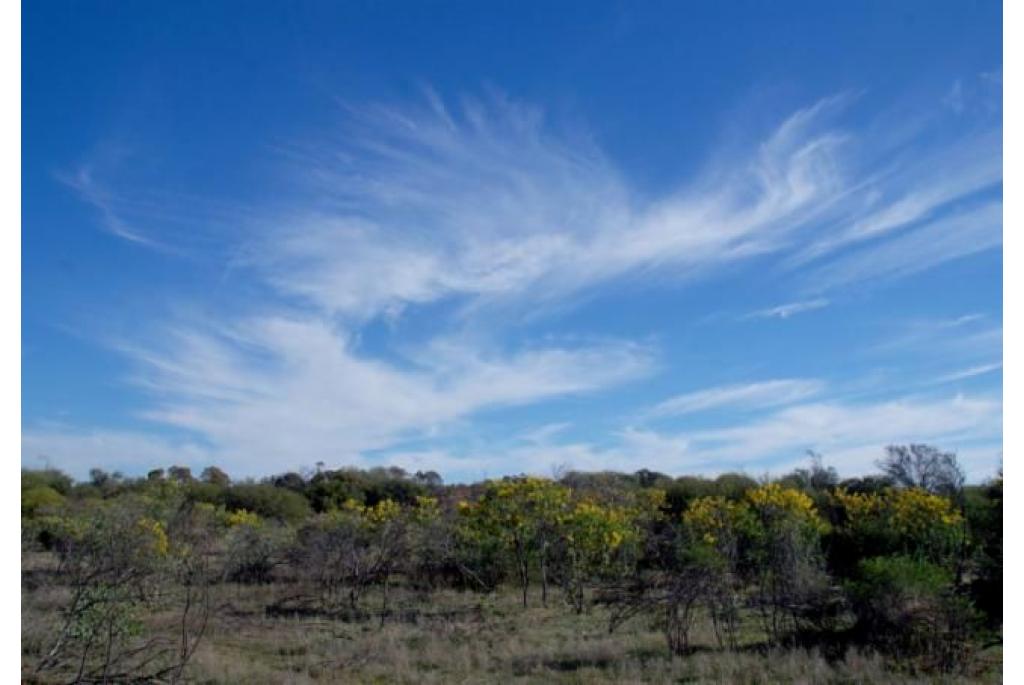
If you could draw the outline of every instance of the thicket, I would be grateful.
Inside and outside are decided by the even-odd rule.
[[[773,481],[736,474],[674,478],[646,469],[633,474],[568,472],[555,479],[521,476],[468,485],[445,485],[435,472],[409,474],[398,468],[324,470],[235,483],[220,468],[208,467],[197,478],[184,466],[154,470],[141,479],[95,470],[80,484],[56,470],[22,471],[23,552],[43,552],[57,559],[51,574],[23,570],[23,591],[32,592],[47,583],[62,589],[59,617],[45,643],[31,649],[30,677],[45,681],[49,674],[73,675],[76,682],[181,678],[210,618],[209,588],[224,582],[287,585],[268,612],[312,612],[345,620],[389,615],[389,589],[398,584],[425,597],[442,587],[488,594],[503,585],[515,586],[524,607],[535,601],[581,614],[603,606],[612,632],[637,619],[656,622],[673,654],[689,654],[691,633],[698,620],[709,624],[721,650],[738,649],[741,616],[756,616],[767,648],[810,645],[839,657],[852,647],[875,650],[911,672],[956,672],[968,668],[977,649],[999,639],[1002,617],[1002,475],[980,485],[967,485],[954,455],[926,446],[889,447],[875,476],[842,480],[814,454],[811,465]],[[174,637],[146,635],[138,615],[157,610],[172,617]]]

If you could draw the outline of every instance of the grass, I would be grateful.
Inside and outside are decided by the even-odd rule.
[[[290,616],[269,615],[265,609],[293,589],[279,586],[246,586],[229,584],[216,586],[213,601],[216,609],[201,645],[187,669],[188,683],[407,683],[414,684],[501,683],[826,683],[1000,682],[1001,653],[995,649],[986,653],[985,672],[968,677],[917,680],[893,670],[880,656],[851,651],[840,661],[830,662],[817,652],[798,649],[774,652],[760,650],[756,621],[750,616],[744,626],[745,643],[738,652],[718,652],[712,634],[698,623],[692,632],[693,655],[672,658],[661,633],[643,620],[635,620],[609,635],[606,614],[600,609],[576,616],[555,595],[549,608],[539,607],[539,597],[532,597],[532,607],[523,610],[518,593],[511,589],[492,595],[439,591],[428,598],[393,588],[390,602],[397,609],[382,621],[371,609],[380,605],[380,597],[370,592],[363,601],[371,617],[356,621],[316,615]],[[31,664],[54,627],[62,592],[41,587],[23,594],[23,651],[25,664]],[[173,630],[172,616],[156,614],[145,618],[152,631]]]

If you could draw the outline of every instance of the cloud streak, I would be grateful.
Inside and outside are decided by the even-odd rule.
[[[778,406],[792,403],[820,393],[824,386],[821,381],[810,379],[784,379],[752,383],[721,386],[706,389],[673,397],[660,403],[651,410],[648,415],[655,418],[683,415],[715,409],[727,408],[750,409]]]
[[[618,431],[610,442],[534,442],[524,446],[459,453],[443,450],[397,452],[381,457],[388,463],[410,468],[429,462],[439,464],[453,478],[473,480],[485,472],[492,474],[512,471],[548,475],[556,466],[583,470],[614,470],[630,472],[646,467],[672,475],[698,474],[715,475],[729,471],[742,471],[755,476],[768,472],[779,475],[806,462],[806,450],[818,451],[846,477],[876,472],[875,461],[884,454],[885,445],[912,442],[934,442],[958,451],[971,479],[979,480],[993,475],[1001,452],[1001,401],[990,396],[956,396],[950,397],[909,397],[873,402],[825,401],[799,404],[768,412],[754,418],[712,429],[677,432],[658,431],[632,427]]]
[[[1002,201],[991,201],[934,221],[875,247],[842,256],[810,274],[808,279],[815,289],[825,290],[862,282],[874,282],[904,277],[929,269],[946,262],[997,247],[1002,244]]]
[[[771,318],[786,319],[794,315],[823,308],[829,305],[829,300],[822,298],[808,300],[788,303],[755,311],[743,317],[745,319],[760,319]]]

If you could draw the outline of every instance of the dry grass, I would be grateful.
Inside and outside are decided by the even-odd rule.
[[[714,650],[712,635],[697,629],[693,638],[697,651],[692,656],[672,658],[660,632],[638,620],[609,635],[606,615],[599,610],[578,617],[563,606],[520,608],[518,595],[511,591],[491,596],[446,591],[433,594],[427,604],[420,598],[399,591],[391,599],[404,613],[401,619],[380,621],[379,616],[359,622],[312,616],[297,618],[266,616],[265,608],[294,588],[274,586],[250,587],[229,585],[217,587],[213,605],[219,607],[187,672],[189,683],[416,683],[834,683],[1000,682],[998,661],[991,663],[988,675],[971,679],[917,680],[889,671],[880,656],[850,652],[843,661],[831,663],[815,652],[792,650],[768,654],[752,649],[727,654]],[[54,622],[60,592],[39,589],[23,596],[23,653],[28,664],[38,652]],[[156,631],[168,625],[169,617],[157,615],[147,620]],[[380,599],[372,594],[365,599],[369,609]]]

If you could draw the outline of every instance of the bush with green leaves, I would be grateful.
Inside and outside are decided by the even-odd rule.
[[[290,490],[282,488],[277,488],[270,484],[240,483],[231,486],[224,491],[224,504],[230,510],[244,510],[258,514],[262,519],[272,519],[287,523],[298,523],[307,519],[311,512],[308,501],[301,495]]]
[[[956,592],[950,571],[923,559],[906,556],[886,556],[861,560],[856,578],[847,585],[857,619],[856,629],[863,641],[908,663],[916,657],[923,669],[948,671],[967,662],[970,636],[979,617],[968,600]]]

